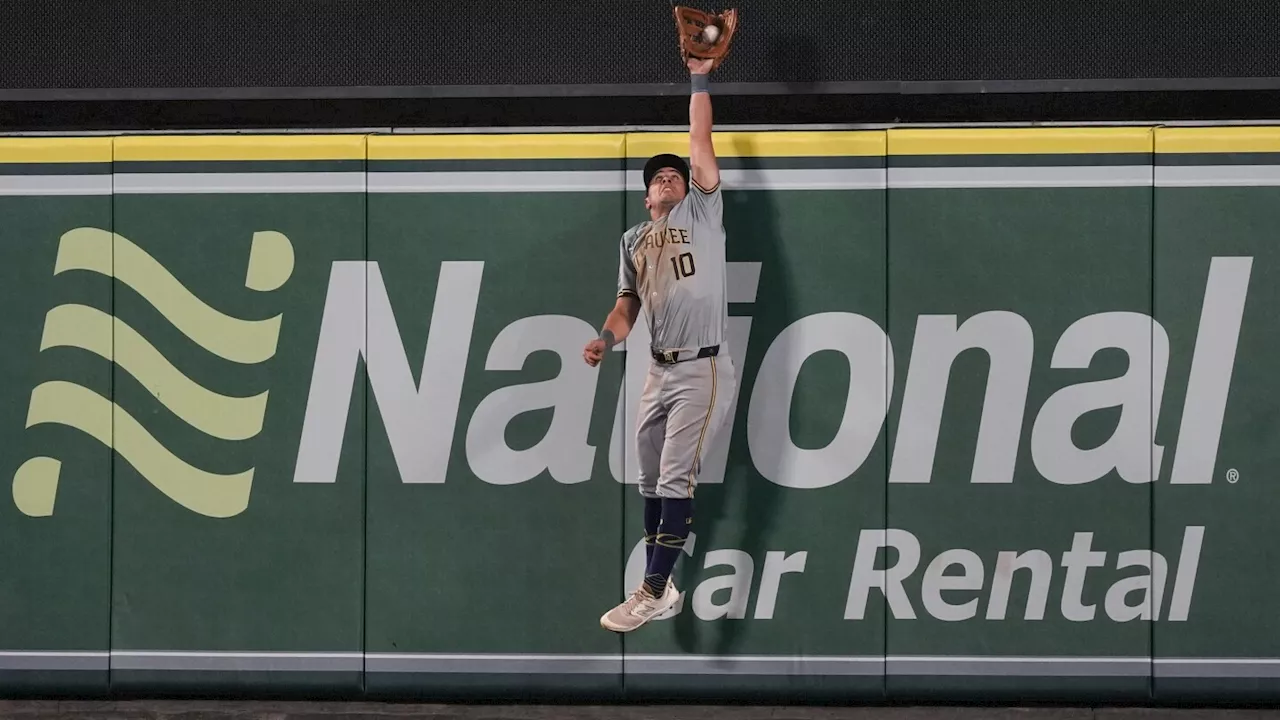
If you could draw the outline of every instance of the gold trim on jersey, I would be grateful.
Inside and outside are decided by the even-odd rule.
[[[691,176],[690,184],[695,188],[704,194],[713,194],[720,186],[720,181],[718,180],[715,185],[710,188],[704,188],[695,180]]]

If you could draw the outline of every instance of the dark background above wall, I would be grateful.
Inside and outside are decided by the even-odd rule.
[[[475,94],[477,87],[519,86],[519,95],[558,94],[563,86],[595,86],[589,94],[655,93],[643,85],[679,83],[686,77],[677,55],[670,3],[633,0],[564,0],[554,3],[496,0],[476,4],[393,0],[188,0],[184,2],[9,0],[0,5],[0,89],[37,91],[47,98],[68,91],[94,91],[99,98],[147,89],[154,98],[225,96],[228,89],[294,88],[293,94],[415,96],[432,87],[432,93]],[[1280,60],[1271,43],[1280,31],[1280,5],[1264,0],[1075,0],[1014,3],[987,0],[725,0],[739,8],[742,26],[730,58],[718,74],[720,82],[760,84],[846,83],[893,92],[898,83],[968,83],[967,92],[1024,87],[1051,90],[1081,86],[1104,89],[1240,87],[1228,79],[1280,79]]]
[[[669,1],[605,0],[538,3],[516,0],[445,4],[415,0],[191,0],[184,2],[9,0],[0,4],[0,130],[137,129],[246,127],[469,126],[676,124],[685,121],[686,76],[678,57]],[[993,0],[725,0],[740,10],[743,25],[728,61],[715,73],[718,123],[846,123],[1263,119],[1280,116],[1280,55],[1272,52],[1271,39],[1280,35],[1280,4],[1259,0],[1069,0],[1014,4]]]

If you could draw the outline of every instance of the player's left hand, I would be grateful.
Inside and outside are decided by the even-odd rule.
[[[690,57],[687,61],[687,66],[692,74],[708,74],[711,72],[714,60],[710,59],[702,59]]]

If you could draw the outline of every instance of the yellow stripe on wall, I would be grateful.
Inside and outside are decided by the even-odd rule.
[[[0,163],[107,163],[113,161],[284,161],[365,160],[501,160],[646,158],[663,151],[689,157],[688,132],[579,133],[442,135],[375,135],[357,134],[124,136],[0,138]],[[716,132],[713,136],[718,157],[869,157],[897,155],[1080,154],[1137,153],[1280,153],[1280,127],[1140,127],[963,128],[909,129],[854,131],[804,131]]]
[[[1160,153],[1261,153],[1280,152],[1280,127],[1191,127],[1185,128],[1159,128],[1156,133],[1156,151]]]
[[[542,159],[621,159],[623,155],[624,137],[623,133],[601,134],[580,134],[548,133],[544,134],[473,135],[426,135],[370,136],[368,143],[368,156],[370,160],[479,160],[492,159],[509,160]]]
[[[885,133],[881,131],[819,131],[735,132],[713,132],[713,141],[717,157],[843,157],[884,156],[886,151]],[[629,133],[626,137],[626,150],[628,158],[647,158],[656,154],[668,152],[688,158],[690,140],[688,132],[673,133]]]
[[[1153,127],[1095,128],[1054,128],[898,129],[888,130],[888,155],[970,155],[993,154],[1076,154],[1149,153],[1154,150]]]
[[[128,136],[115,138],[115,161],[276,161],[339,160],[363,160],[365,156],[366,135],[360,134],[340,135],[220,135],[198,136]]]
[[[0,138],[0,163],[28,163],[32,164],[55,163],[110,163],[112,158],[113,137],[81,137],[47,138]]]

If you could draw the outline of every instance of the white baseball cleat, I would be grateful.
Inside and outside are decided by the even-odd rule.
[[[675,587],[674,582],[669,579],[662,597],[654,597],[643,583],[624,601],[600,617],[600,624],[605,629],[620,633],[628,632],[636,629],[673,607],[680,598],[680,594]]]

